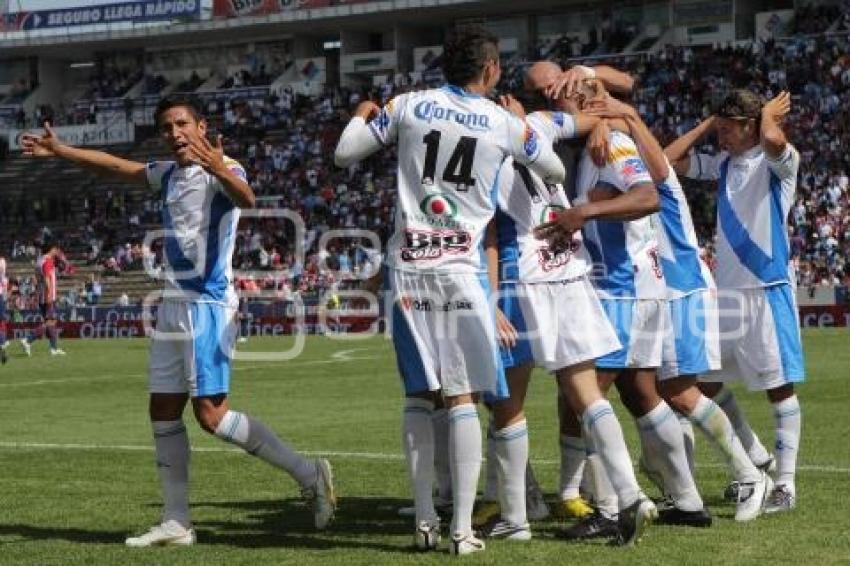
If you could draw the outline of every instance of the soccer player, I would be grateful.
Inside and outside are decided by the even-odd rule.
[[[190,516],[188,494],[190,445],[182,415],[188,400],[202,429],[289,473],[300,484],[304,495],[313,505],[315,527],[323,530],[334,516],[335,502],[330,464],[325,459],[306,460],[256,419],[231,409],[228,402],[231,360],[235,336],[236,295],[233,287],[232,256],[240,207],[254,207],[255,198],[240,164],[223,154],[220,135],[213,145],[206,139],[207,125],[193,99],[178,96],[162,99],[155,110],[155,121],[171,160],[139,163],[96,151],[64,145],[47,125],[42,136],[26,134],[22,143],[25,155],[40,157],[54,156],[161,192],[165,233],[165,287],[150,351],[150,407],[157,466],[165,502],[161,523],[140,536],[126,539],[127,546],[192,545],[196,539]]]
[[[578,176],[579,205],[556,213],[555,219],[537,229],[538,236],[551,240],[568,237],[584,227],[584,239],[597,271],[593,280],[607,314],[617,332],[622,348],[597,360],[596,365],[601,388],[606,392],[615,383],[624,404],[636,419],[643,444],[665,457],[665,470],[675,477],[675,492],[671,494],[679,508],[687,511],[702,512],[704,507],[689,468],[681,427],[672,410],[656,392],[656,370],[661,364],[662,344],[667,321],[666,287],[658,256],[657,244],[651,217],[659,208],[658,192],[631,138],[618,130],[610,135],[610,151],[604,167],[598,167],[587,154],[582,159]],[[605,482],[606,471],[595,454],[589,457],[597,488],[598,512],[565,531],[565,538],[583,539],[616,534],[617,497]],[[582,111],[590,99],[601,94],[601,85],[594,89],[587,83],[578,93]]]
[[[715,283],[709,269],[699,256],[699,247],[688,203],[676,174],[664,155],[661,146],[633,108],[608,96],[603,99],[590,101],[588,114],[624,119],[658,189],[661,206],[658,216],[661,228],[658,233],[660,259],[667,286],[668,306],[672,323],[665,337],[662,365],[658,378],[658,389],[670,405],[705,433],[725,458],[738,485],[736,521],[751,521],[760,514],[765,496],[770,492],[771,479],[752,463],[727,416],[714,401],[704,395],[697,385],[697,377],[720,369],[720,350]],[[661,509],[659,523],[707,526],[711,522],[707,514],[679,509],[675,504]],[[651,477],[660,475],[662,491],[671,491],[663,483],[671,475],[662,473],[665,459],[657,454],[644,452],[644,464]]]
[[[722,368],[721,379],[743,379],[750,390],[765,391],[774,411],[776,438],[776,472],[775,485],[764,508],[768,513],[793,509],[796,501],[795,474],[801,427],[801,411],[794,384],[805,380],[805,372],[795,293],[796,280],[790,257],[787,225],[789,210],[795,199],[799,154],[789,142],[781,126],[791,107],[791,96],[785,91],[765,104],[757,94],[744,90],[735,90],[724,99],[716,114],[669,145],[665,151],[677,172],[691,178],[717,181],[717,260],[716,275],[719,292]],[[716,132],[721,151],[717,156],[688,152],[708,132]],[[743,424],[744,418],[735,410],[729,419]],[[727,396],[721,406],[734,409],[736,405]],[[757,456],[764,462],[770,458],[763,448]],[[744,442],[747,433],[743,426],[737,431]],[[721,386],[715,386],[712,392],[716,395]]]
[[[8,345],[7,336],[7,324],[8,320],[7,309],[8,281],[6,273],[6,259],[0,254],[0,364],[6,364],[8,359],[6,350]]]
[[[360,104],[341,137],[335,156],[336,165],[344,167],[388,145],[398,144],[398,200],[394,232],[388,244],[388,274],[387,313],[391,313],[393,339],[406,396],[402,430],[403,443],[413,487],[416,510],[415,544],[421,549],[436,549],[439,537],[439,521],[433,507],[434,438],[432,420],[435,396],[441,393],[447,405],[453,504],[450,553],[468,554],[484,550],[485,544],[474,536],[471,521],[481,461],[481,432],[475,404],[478,392],[495,392],[505,382],[495,338],[495,319],[482,245],[485,228],[495,212],[494,193],[499,169],[508,156],[538,171],[545,181],[562,182],[565,169],[555,154],[524,121],[485,98],[501,77],[497,37],[480,27],[469,27],[450,34],[443,48],[443,70],[448,84],[441,88],[403,94],[390,101],[382,110],[369,100]]]
[[[500,332],[509,346],[502,358],[511,369],[507,372],[511,398],[493,403],[495,453],[499,474],[501,516],[481,529],[485,536],[527,541],[532,536],[525,515],[525,470],[528,457],[528,434],[523,405],[533,363],[555,374],[561,392],[581,417],[587,435],[600,454],[619,497],[619,520],[623,544],[632,544],[641,536],[656,511],[652,502],[640,491],[619,423],[609,402],[604,399],[598,385],[594,363],[596,358],[620,349],[621,345],[589,280],[590,262],[580,234],[557,250],[535,237],[533,229],[570,205],[562,185],[546,182],[523,165],[508,160],[499,173],[499,206],[496,217],[499,269],[490,276],[500,282],[500,306],[511,325],[499,318]],[[586,134],[598,123],[598,119],[557,111],[532,113],[527,119],[548,144]],[[554,63],[540,62],[528,68],[528,86],[546,85],[545,75],[561,71]]]
[[[57,317],[55,306],[57,295],[56,275],[57,259],[61,257],[61,250],[55,242],[45,241],[41,248],[41,255],[37,258],[35,270],[36,286],[39,299],[39,308],[44,321],[35,330],[29,333],[25,338],[21,339],[21,344],[27,356],[31,356],[31,347],[32,343],[46,333],[49,341],[50,356],[63,356],[67,354],[58,347],[58,340]]]

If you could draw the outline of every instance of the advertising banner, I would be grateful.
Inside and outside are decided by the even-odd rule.
[[[108,125],[90,124],[67,126],[60,126],[52,129],[63,142],[73,145],[85,146],[130,143],[135,140],[135,129],[133,125],[122,120]],[[21,150],[20,139],[22,134],[31,130],[10,129],[8,133],[9,150]],[[40,128],[34,131],[40,132]]]
[[[49,10],[25,11],[4,15],[0,30],[38,30],[63,28],[86,25],[108,24],[122,22],[141,22],[164,21],[183,19],[199,19],[201,12],[201,0],[142,0],[100,5],[72,7]]]
[[[358,4],[375,0],[213,0],[213,17],[220,19],[267,15],[289,11],[345,5]]]

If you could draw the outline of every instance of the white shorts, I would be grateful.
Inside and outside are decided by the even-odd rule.
[[[545,283],[518,283],[516,287],[525,335],[520,338],[528,341],[536,365],[551,372],[591,360],[618,350],[622,347],[611,324],[606,316],[594,289],[587,276],[570,281]]]
[[[496,400],[509,396],[497,345],[495,326],[495,308],[490,302],[491,292],[486,276],[477,274],[421,274],[388,269],[391,307],[390,328],[396,352],[398,367],[403,380],[406,394],[441,390],[446,397],[475,392],[490,393]]]
[[[658,377],[662,380],[683,376],[700,376],[720,369],[721,363],[717,294],[716,289],[705,289],[686,296],[668,301],[670,323],[665,334],[662,358],[662,365]]]
[[[601,299],[601,304],[623,347],[598,359],[596,365],[600,369],[629,369],[656,368],[661,366],[664,334],[669,323],[669,315],[666,299],[641,299],[625,298],[623,299]]]
[[[790,285],[781,284],[765,288],[729,290],[723,290],[719,294],[722,369],[711,377],[719,381],[743,380],[751,391],[762,391],[776,388],[789,383],[805,381],[805,371],[796,298]]]
[[[150,350],[149,387],[151,393],[188,393],[193,397],[200,397],[227,394],[229,390],[232,352],[237,331],[235,319],[236,309],[213,303],[184,302],[166,300],[158,307],[156,329],[153,335]]]

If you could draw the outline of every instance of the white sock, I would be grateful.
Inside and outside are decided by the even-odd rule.
[[[228,410],[220,422],[215,431],[216,436],[243,449],[250,454],[290,474],[303,489],[313,486],[318,479],[315,462],[304,458],[285,443],[272,431],[260,422],[240,412]]]
[[[515,525],[523,525],[527,524],[526,501],[526,470],[528,462],[529,444],[527,423],[524,419],[494,432],[495,456],[498,464],[497,468],[498,472],[501,517],[505,520]]]
[[[496,439],[495,441],[496,429],[492,414],[489,420],[486,437],[485,481],[482,496],[482,500],[488,502],[495,502],[499,501],[499,469],[496,452]]]
[[[640,491],[635,476],[632,464],[623,436],[620,424],[609,402],[604,399],[599,399],[590,405],[585,411],[581,418],[585,433],[585,441],[589,451],[599,456],[604,466],[604,470],[613,489],[617,495],[619,508],[623,509],[633,504],[640,497]],[[598,470],[594,467],[594,476],[599,476]],[[596,477],[595,481],[599,484],[600,478]],[[600,496],[597,491],[597,503]]]
[[[453,499],[454,505],[451,533],[473,534],[472,525],[472,514],[480,471],[482,442],[480,425],[476,409],[473,404],[461,404],[449,409],[449,449],[451,466]]]
[[[702,395],[689,417],[702,431],[717,448],[721,453],[726,461],[735,480],[745,483],[755,481],[759,478],[760,474],[747,453],[738,437],[726,412],[721,409],[716,402]]]
[[[593,495],[594,504],[598,511],[604,516],[612,519],[618,517],[619,507],[618,498],[616,493],[608,478],[604,464],[598,453],[593,452],[591,447],[586,455],[586,458],[590,490]]]
[[[560,477],[559,496],[562,501],[579,497],[581,484],[584,472],[586,453],[586,445],[583,437],[576,437],[560,434]]]
[[[649,462],[652,468],[660,473],[663,478],[665,492],[672,497],[677,508],[683,511],[697,511],[703,508],[703,503],[689,469],[682,430],[677,417],[670,407],[662,400],[656,407],[637,420],[644,456]]]
[[[404,407],[402,427],[402,442],[406,457],[409,475],[413,490],[417,526],[420,521],[431,520],[437,516],[433,504],[434,461],[435,449],[433,418],[433,402],[424,399],[414,398],[407,398]]]
[[[687,457],[688,465],[691,475],[694,476],[695,470],[695,439],[694,430],[691,422],[687,416],[677,412],[676,414],[682,429],[686,456]]]
[[[793,495],[795,493],[795,479],[796,463],[801,433],[801,422],[802,418],[800,406],[797,396],[794,395],[778,403],[773,403],[776,432],[776,455],[777,459],[776,486],[787,486]]]
[[[187,433],[182,419],[172,421],[152,421],[155,448],[157,469],[163,494],[164,505],[162,523],[173,519],[186,528],[191,528],[188,494],[188,482],[190,455],[190,447]]]
[[[756,466],[761,465],[768,461],[770,457],[768,452],[750,426],[744,415],[738,406],[734,396],[728,388],[724,388],[713,400],[724,410],[732,424],[735,431],[748,455]]]
[[[449,460],[448,443],[448,411],[444,408],[440,409],[435,409],[432,414],[434,451],[434,463],[437,482],[438,494],[443,501],[451,501],[451,473]]]

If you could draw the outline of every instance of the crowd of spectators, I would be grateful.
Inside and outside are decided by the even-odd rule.
[[[309,295],[353,284],[374,264],[374,254],[360,238],[339,238],[320,250],[321,235],[331,230],[360,229],[374,232],[385,243],[392,227],[395,201],[395,150],[391,148],[346,169],[336,169],[330,161],[335,143],[354,106],[367,94],[384,103],[397,92],[424,86],[400,80],[365,93],[334,88],[317,97],[303,97],[288,90],[256,100],[208,100],[206,111],[212,123],[225,134],[226,152],[244,163],[261,209],[288,209],[302,218],[307,233],[298,234],[289,220],[268,216],[243,219],[239,228],[233,268],[253,273],[239,278],[239,288],[289,297],[294,293]],[[850,43],[846,34],[799,37],[778,43],[757,41],[710,48],[668,47],[655,54],[616,58],[609,62],[640,77],[632,101],[663,143],[667,143],[710,115],[714,104],[730,88],[751,88],[768,99],[785,89],[792,91],[794,108],[786,124],[789,136],[802,155],[797,200],[792,209],[789,238],[801,286],[850,285],[850,191],[848,187],[850,127]],[[148,250],[141,245],[144,228],[157,222],[162,206],[157,195],[119,195],[109,191],[103,196],[88,196],[84,208],[88,227],[79,233],[86,260],[103,266],[104,272],[116,276],[125,271],[145,269],[155,274],[162,262],[160,245]],[[712,187],[691,183],[687,186],[700,242],[707,259],[712,262],[714,241],[714,200]],[[295,250],[303,245],[304,263],[295,260]],[[702,149],[716,152],[716,143],[710,138]]]

